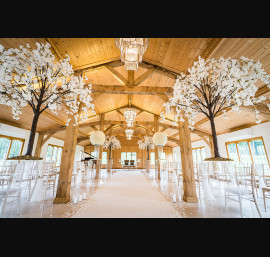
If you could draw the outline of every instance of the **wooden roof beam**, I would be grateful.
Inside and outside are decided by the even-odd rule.
[[[158,87],[138,86],[128,86],[108,85],[92,85],[92,92],[101,92],[111,94],[124,94],[149,95],[164,94],[168,96],[172,96],[173,94],[173,88],[171,87]]]

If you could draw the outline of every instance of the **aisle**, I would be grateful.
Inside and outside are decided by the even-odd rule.
[[[107,182],[93,195],[91,199],[87,200],[86,204],[77,211],[78,212],[71,217],[75,218],[177,218],[179,215],[174,208],[171,203],[167,201],[164,197],[141,172],[136,170],[132,171],[125,171],[119,170],[112,176],[111,180]]]

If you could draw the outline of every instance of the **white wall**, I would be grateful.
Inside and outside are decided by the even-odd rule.
[[[28,142],[30,135],[30,131],[25,129],[18,128],[8,125],[1,123],[0,124],[0,134],[8,136],[11,136],[25,139],[24,148],[23,146],[22,156],[26,153]],[[47,151],[48,145],[51,144],[59,146],[64,146],[64,141],[51,137],[43,146],[41,152],[41,157],[45,160],[46,155]],[[84,147],[82,146],[77,145],[75,151],[75,155],[74,159],[75,161],[80,160],[80,150],[84,151]],[[32,154],[36,153],[35,152],[36,145],[38,136],[38,133],[36,133],[33,150]]]
[[[228,157],[227,154],[226,147],[225,143],[231,141],[257,137],[263,137],[264,142],[266,149],[266,151],[269,158],[270,156],[270,122],[260,124],[252,127],[244,129],[229,133],[224,134],[217,136],[219,151],[221,157]],[[202,140],[192,143],[192,148],[201,147],[201,146],[205,146],[206,152],[206,157],[210,157],[211,155],[210,149],[206,143]],[[177,161],[180,161],[180,147],[174,147],[172,151],[177,153]]]

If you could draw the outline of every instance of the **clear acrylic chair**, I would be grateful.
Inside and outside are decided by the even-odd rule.
[[[200,190],[200,192],[199,190],[200,197],[203,192],[204,199],[211,200],[215,201],[216,199],[213,193],[213,188],[211,182],[211,167],[209,163],[203,162],[199,164],[198,169],[198,174]]]
[[[246,181],[247,177],[246,168],[245,171],[241,173],[236,173],[235,168],[232,164],[227,163],[225,164],[224,165],[224,170],[226,173],[226,178],[227,178],[224,190],[225,204],[225,210],[227,213],[227,199],[233,200],[239,202],[240,211],[241,219],[243,216],[243,207],[242,200],[247,199],[250,203],[254,202],[259,215],[261,218],[261,214],[258,207],[255,195],[255,191],[254,189],[255,185],[254,172],[254,168],[252,165],[251,170],[250,177],[248,177],[249,181],[251,182],[250,186],[251,186],[249,189],[245,183],[243,187],[243,185],[239,183],[239,181],[243,181],[243,179]],[[240,177],[240,176],[244,176],[244,178],[241,178]]]
[[[53,193],[52,191],[53,198],[55,196],[56,186],[58,175],[57,177],[57,172],[54,168],[54,162],[52,161],[44,161],[43,164],[43,183],[46,184],[46,192],[50,189],[52,189]]]
[[[3,187],[7,186],[10,181],[10,175],[11,175],[15,172],[14,165],[15,165],[19,162],[17,161],[5,160],[0,162],[0,188],[5,188]]]
[[[8,205],[15,202],[17,203],[17,215],[20,216],[22,208],[21,207],[21,196],[22,190],[21,183],[22,185],[22,180],[25,170],[25,163],[23,162],[20,162],[16,163],[11,163],[6,165],[9,166],[10,173],[9,178],[9,180],[5,187],[3,187],[0,191],[0,199],[2,207],[1,210],[0,217],[3,217],[4,214],[7,206]]]

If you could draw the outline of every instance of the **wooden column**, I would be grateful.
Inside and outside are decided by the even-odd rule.
[[[100,165],[100,161],[102,158],[103,149],[103,145],[102,145],[100,146],[99,147],[99,157],[97,161],[96,171],[96,175],[95,178],[98,179],[99,177],[100,168],[99,170]],[[99,130],[103,132],[104,130],[104,124],[105,114],[101,114],[100,117],[100,128]]]
[[[36,147],[34,156],[36,157],[40,157],[42,146],[43,146],[44,134],[39,134],[38,137]]]
[[[183,187],[184,191],[183,200],[187,202],[194,202],[194,203],[198,202],[198,199],[196,195],[195,176],[194,171],[193,160],[191,143],[190,134],[190,130],[188,126],[188,119],[187,121],[186,117],[184,122],[179,121],[179,135],[180,141],[181,159],[183,178]]]
[[[157,166],[157,178],[160,179],[160,162],[158,154],[158,146],[155,146],[155,163]],[[158,122],[159,117],[158,115],[154,115],[154,131],[155,133],[159,131],[159,127]]]
[[[54,200],[54,203],[58,204],[62,203],[66,203],[70,201],[70,192],[72,176],[74,162],[75,150],[77,142],[78,128],[80,126],[76,125],[74,127],[75,121],[74,116],[70,115],[68,117],[72,119],[66,129],[66,133],[65,138],[64,145],[62,153],[60,170],[57,190],[56,197]]]

